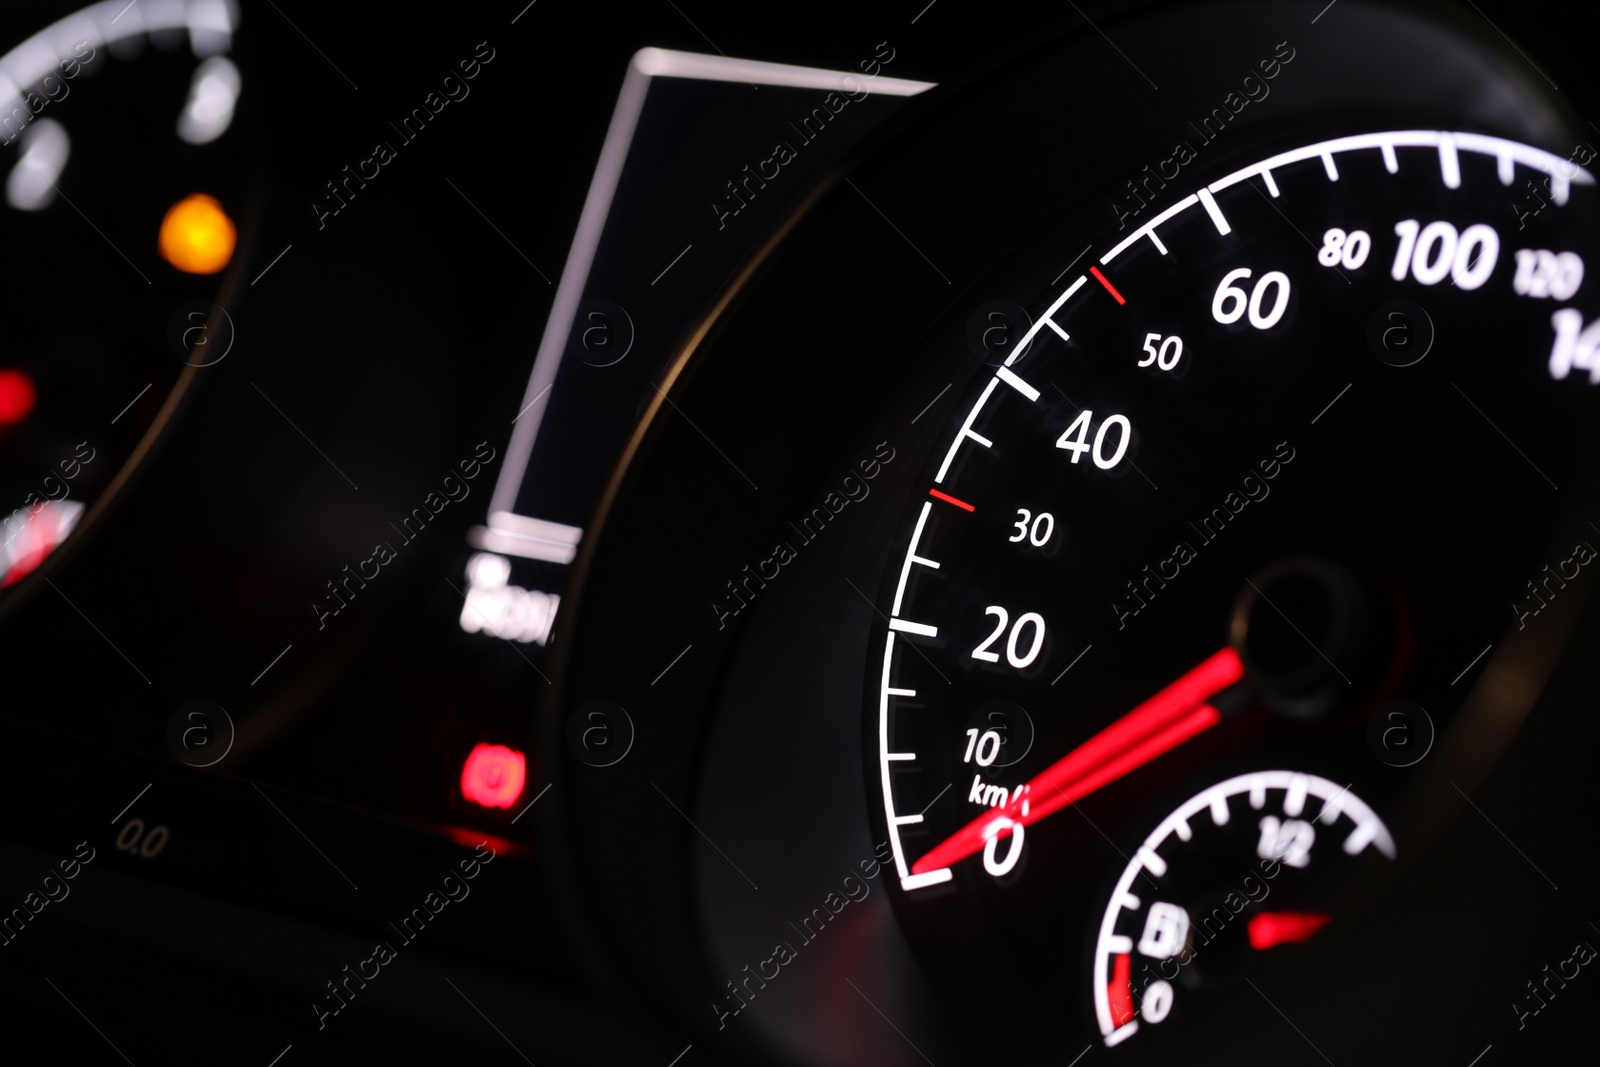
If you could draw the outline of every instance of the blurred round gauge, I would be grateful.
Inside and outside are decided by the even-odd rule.
[[[4,193],[0,208],[0,337],[0,612],[14,605],[34,574],[60,561],[62,545],[79,539],[130,480],[176,412],[185,393],[230,351],[234,328],[225,308],[240,286],[244,244],[256,195],[244,129],[245,65],[237,55],[240,8],[233,0],[109,0],[74,10],[70,4],[13,5],[0,22],[0,171]]]

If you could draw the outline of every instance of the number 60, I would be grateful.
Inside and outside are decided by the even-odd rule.
[[[1288,277],[1281,271],[1270,271],[1257,280],[1248,297],[1243,290],[1233,285],[1235,281],[1248,280],[1253,272],[1248,268],[1238,268],[1225,274],[1214,295],[1211,314],[1218,323],[1229,324],[1236,322],[1248,311],[1250,325],[1259,330],[1266,330],[1280,321],[1286,311],[1291,288]],[[1268,288],[1276,289],[1270,311],[1262,312]]]

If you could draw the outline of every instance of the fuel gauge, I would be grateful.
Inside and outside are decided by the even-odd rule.
[[[1315,882],[1330,868],[1352,857],[1396,858],[1395,843],[1383,821],[1347,788],[1322,777],[1290,771],[1264,771],[1227,779],[1187,800],[1146,837],[1118,880],[1102,918],[1093,960],[1094,1013],[1106,1046],[1116,1045],[1140,1032],[1140,1026],[1158,1026],[1173,1013],[1179,989],[1197,989],[1242,969],[1249,954],[1309,939],[1337,916],[1315,905]]]

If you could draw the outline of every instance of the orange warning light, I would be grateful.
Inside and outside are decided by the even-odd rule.
[[[159,235],[159,248],[164,258],[179,270],[194,274],[213,274],[223,269],[230,260],[235,248],[237,235],[234,223],[226,214],[218,200],[206,194],[196,193],[181,199],[169,209],[162,222]]]

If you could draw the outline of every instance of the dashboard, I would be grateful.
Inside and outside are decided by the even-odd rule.
[[[1600,137],[1587,12],[1562,5],[1258,0],[971,6],[491,5],[403,18],[236,0],[38,4],[7,16],[0,89],[11,336],[0,370],[0,655],[3,659],[0,980],[17,1043],[86,1063],[1028,1064],[1215,1062],[1536,1064],[1588,1054],[1599,869],[1589,848],[1600,620],[1590,597],[1600,536]]]

